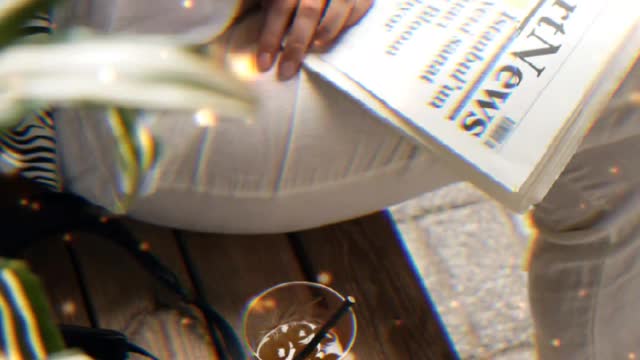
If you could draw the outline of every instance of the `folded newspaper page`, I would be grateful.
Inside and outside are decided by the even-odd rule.
[[[541,199],[572,155],[590,124],[602,109],[633,63],[640,46],[639,39],[630,41],[640,17],[640,4],[627,0],[389,0],[377,1],[365,18],[326,53],[308,56],[305,67],[330,81],[397,128],[432,149],[464,177],[510,208],[520,212]]]

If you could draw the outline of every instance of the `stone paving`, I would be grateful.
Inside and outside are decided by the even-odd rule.
[[[528,233],[519,216],[508,213],[468,184],[458,183],[394,206],[390,209],[417,268],[437,307],[462,359],[534,360],[532,335],[533,329],[528,307],[524,266],[528,244]]]

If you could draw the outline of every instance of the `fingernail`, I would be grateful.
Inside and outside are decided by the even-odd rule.
[[[322,40],[317,40],[313,41],[313,47],[314,49],[318,49],[323,47],[324,43]]]
[[[267,52],[262,52],[258,57],[257,63],[259,71],[266,71],[270,69],[272,65],[273,59],[272,55],[271,54]]]
[[[296,72],[297,68],[293,61],[286,61],[281,65],[279,73],[280,77],[285,80],[291,78]]]

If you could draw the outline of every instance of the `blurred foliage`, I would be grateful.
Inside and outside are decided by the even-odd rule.
[[[0,85],[4,88],[0,92],[0,128],[7,128],[16,124],[28,114],[49,106],[70,107],[105,107],[110,113],[110,127],[118,145],[119,172],[121,176],[121,206],[113,211],[124,212],[138,193],[145,174],[151,170],[157,159],[157,141],[139,120],[140,111],[181,110],[194,112],[205,109],[217,115],[241,120],[251,118],[255,109],[255,98],[245,83],[234,77],[223,65],[208,61],[204,56],[169,39],[156,36],[110,35],[97,35],[85,29],[66,29],[38,42],[21,42],[22,28],[38,13],[45,12],[56,4],[56,0],[5,0],[0,3]]]

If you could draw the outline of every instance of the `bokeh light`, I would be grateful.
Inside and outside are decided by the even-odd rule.
[[[228,55],[228,61],[231,72],[235,75],[242,80],[247,81],[252,81],[256,79],[260,73],[257,67],[255,56],[254,52],[250,52],[246,51],[248,52],[232,53]]]
[[[197,125],[203,127],[213,127],[217,125],[217,117],[212,109],[201,109],[196,112],[195,116],[195,120]]]
[[[523,265],[523,270],[528,271],[536,240],[539,235],[539,231],[535,224],[533,217],[533,211],[528,211],[527,213],[520,215],[514,215],[513,218],[514,227],[518,234],[528,241],[528,248]]]
[[[60,307],[61,311],[64,316],[66,316],[70,317],[76,314],[77,310],[77,307],[75,302],[71,300],[67,300],[63,301]]]
[[[322,272],[320,272],[317,276],[317,281],[322,284],[324,285],[328,285],[332,282],[333,278],[331,274],[331,273],[324,271]]]

